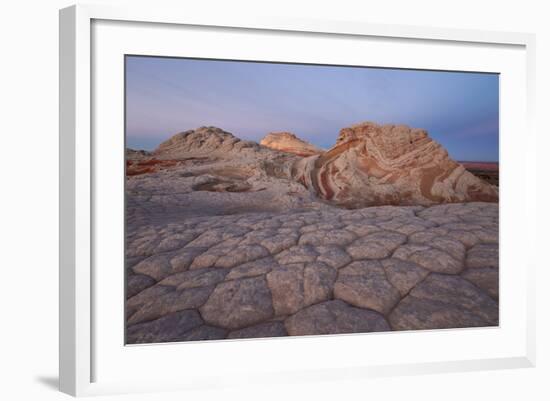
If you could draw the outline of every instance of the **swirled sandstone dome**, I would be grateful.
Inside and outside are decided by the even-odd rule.
[[[140,154],[139,159],[151,157],[150,161],[142,160],[136,171],[157,171],[175,166],[190,169],[186,174],[191,174],[193,169],[188,163],[208,164],[210,175],[223,172],[224,180],[239,178],[246,181],[243,185],[252,191],[268,188],[278,200],[283,199],[276,194],[303,193],[296,190],[295,185],[299,183],[319,201],[349,208],[383,205],[426,205],[475,201],[498,202],[498,189],[467,171],[463,166],[450,158],[447,151],[429,136],[425,130],[412,128],[404,125],[379,125],[370,121],[341,129],[334,146],[325,152],[289,133],[272,133],[262,140],[262,145],[252,141],[242,140],[230,133],[215,127],[202,127],[177,134],[159,145],[150,155]],[[204,167],[197,168],[202,175],[206,171]],[[232,182],[227,188],[234,188]]]
[[[293,176],[304,185],[317,193],[323,199],[346,207],[357,207],[388,204],[397,205],[410,205],[414,204],[427,205],[440,203],[478,201],[494,202],[498,201],[498,192],[496,188],[465,170],[463,166],[450,158],[447,151],[439,144],[430,138],[425,130],[411,128],[404,125],[380,125],[370,122],[365,122],[341,130],[335,145],[323,154],[309,157],[297,162],[293,168]]]
[[[261,140],[260,144],[266,147],[288,153],[294,154],[300,156],[308,156],[323,153],[323,149],[317,147],[299,138],[295,135],[289,132],[274,132],[270,133]]]
[[[465,171],[423,130],[366,123],[343,129],[333,149],[306,157],[267,148],[211,126],[176,134],[152,152],[128,150],[126,176],[126,343],[142,343],[383,331],[495,326],[499,325],[499,208],[497,203],[469,202],[477,198],[498,199],[495,188]],[[375,206],[389,203],[414,206]],[[434,205],[461,200],[468,203]]]

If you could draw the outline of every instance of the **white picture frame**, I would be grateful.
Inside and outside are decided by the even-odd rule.
[[[96,325],[104,319],[95,304],[94,295],[102,281],[95,273],[94,237],[99,227],[96,220],[97,158],[102,146],[95,141],[93,126],[98,126],[94,109],[92,79],[97,64],[94,56],[105,41],[93,41],[94,23],[101,21],[153,24],[158,27],[189,27],[265,33],[348,38],[382,38],[389,42],[403,40],[483,49],[483,46],[510,49],[518,68],[513,74],[526,73],[512,83],[526,96],[518,96],[519,111],[506,106],[504,110],[514,115],[514,126],[524,128],[523,145],[507,140],[501,151],[516,150],[516,159],[507,159],[521,166],[514,174],[502,166],[503,179],[513,184],[522,183],[525,193],[517,195],[510,187],[500,195],[507,207],[502,231],[511,236],[509,228],[517,224],[527,229],[518,231],[523,238],[520,247],[528,248],[533,241],[536,212],[528,201],[528,195],[534,197],[534,178],[525,173],[530,169],[535,169],[533,119],[534,103],[534,34],[494,32],[371,24],[364,22],[300,20],[273,18],[257,18],[252,20],[216,19],[203,15],[188,15],[184,9],[166,10],[153,7],[114,8],[106,6],[79,5],[60,10],[60,368],[60,390],[74,396],[174,389],[206,388],[231,384],[244,385],[248,379],[269,383],[326,379],[329,371],[334,379],[345,376],[362,377],[535,366],[534,278],[535,259],[528,259],[521,267],[522,277],[512,277],[517,284],[514,295],[520,300],[514,326],[501,325],[490,333],[482,330],[460,330],[442,334],[450,340],[473,341],[484,336],[495,336],[495,331],[514,333],[501,339],[500,348],[484,353],[472,351],[463,358],[417,360],[412,353],[406,362],[382,358],[372,361],[342,360],[339,365],[303,365],[293,369],[279,368],[276,373],[242,367],[249,374],[240,382],[224,378],[224,370],[207,377],[198,369],[183,378],[171,377],[164,380],[152,377],[149,381],[137,380],[111,375],[104,381],[95,358],[106,360],[103,337],[98,337]],[[252,353],[265,352],[266,344],[277,350],[292,346],[293,342],[299,341],[299,348],[312,352],[320,346],[317,338],[302,339],[234,341],[227,345],[213,345],[224,352],[240,354],[244,347],[252,349]],[[390,336],[395,343],[411,340],[417,344],[435,344],[439,340],[440,330],[400,334],[386,333],[377,337],[353,336],[344,337],[345,341],[357,344]],[[338,347],[343,336],[328,336],[323,339],[323,347]],[[156,352],[154,347],[165,350],[152,358],[162,357],[168,348],[176,345],[142,347],[149,354]],[[197,354],[189,345],[186,351],[189,355]],[[501,314],[507,307],[507,302],[501,302]],[[492,72],[501,72],[495,63]],[[513,96],[510,92],[504,91],[501,96]],[[133,350],[134,358],[143,354]],[[100,35],[110,34],[109,28]],[[432,67],[445,69],[443,64]],[[500,288],[509,289],[505,282]],[[199,351],[208,352],[204,345]],[[515,210],[517,219],[509,212]],[[162,28],[158,35],[166,35]],[[455,69],[465,69],[460,64]]]

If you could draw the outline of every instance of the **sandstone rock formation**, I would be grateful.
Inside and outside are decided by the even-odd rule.
[[[256,142],[243,140],[217,127],[201,127],[194,130],[190,130],[176,134],[167,140],[161,143],[153,153],[154,157],[165,159],[175,159],[201,155],[209,157],[220,156],[240,155],[258,152],[262,150]]]
[[[141,160],[150,158],[152,156],[151,152],[150,152],[143,150],[137,150],[129,148],[127,148],[126,151],[126,160]]]
[[[270,133],[261,140],[260,145],[276,150],[301,156],[310,156],[323,153],[323,149],[317,147],[299,138],[295,135],[289,132],[273,132],[275,133]]]
[[[404,126],[387,125],[381,126],[374,123],[363,123],[341,130],[334,147],[324,152],[288,133],[272,133],[262,140],[263,147],[254,142],[242,140],[216,127],[203,127],[177,134],[164,142],[151,154],[129,151],[128,176],[154,172],[177,166],[186,167],[185,174],[204,175],[208,172],[212,178],[202,183],[197,183],[195,189],[222,192],[251,192],[268,189],[283,196],[288,193],[302,193],[290,182],[298,182],[310,192],[312,196],[333,204],[350,208],[383,205],[428,205],[442,203],[477,201],[498,202],[498,189],[467,171],[463,166],[450,158],[445,149],[430,138],[425,131]],[[202,168],[195,172],[193,167],[209,165],[210,169]]]
[[[449,159],[445,151],[422,131],[400,127],[365,124],[342,131],[335,147],[324,153],[305,157],[275,150],[238,138],[218,128],[205,127],[175,135],[152,152],[128,151],[126,191],[126,287],[127,343],[139,343],[324,334],[498,325],[499,272],[498,235],[498,203],[469,201],[475,199],[498,200],[496,191]],[[388,203],[403,205],[362,207]]]
[[[389,204],[394,205],[427,205],[441,203],[477,201],[497,202],[498,194],[496,188],[465,170],[463,166],[452,160],[445,149],[430,138],[424,130],[414,129],[401,125],[383,125],[367,122],[341,130],[334,147],[323,154],[306,158],[297,162],[293,167],[293,177],[327,201],[347,207],[360,207]]]
[[[431,206],[395,207],[387,206],[350,210],[336,208],[271,212],[246,212],[228,215],[187,217],[173,213],[165,223],[166,210],[158,210],[152,197],[140,199],[147,213],[142,224],[129,224],[127,234],[127,343],[134,343],[327,334],[485,326],[498,325],[498,204],[477,202]]]

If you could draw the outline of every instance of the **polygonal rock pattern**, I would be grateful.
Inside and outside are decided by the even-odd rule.
[[[226,277],[227,280],[231,280],[246,277],[251,277],[261,275],[268,273],[275,268],[279,266],[275,260],[271,256],[266,258],[260,259],[253,262],[249,262],[233,268],[228,273]]]
[[[288,202],[284,209],[271,210],[273,203],[261,210],[222,208],[242,195],[238,193],[224,193],[222,197],[199,198],[209,206],[227,211],[223,214],[197,214],[190,197],[143,196],[145,192],[158,193],[160,184],[156,181],[139,180],[137,175],[128,196],[132,218],[127,230],[127,287],[126,291],[127,343],[140,343],[276,337],[290,335],[312,335],[397,330],[409,330],[498,325],[498,204],[480,202],[429,206],[385,206],[346,210],[314,202],[303,208]],[[233,175],[242,173],[227,168],[223,173]],[[171,173],[167,170],[155,173],[162,177]],[[184,176],[181,180],[192,180],[198,178]],[[264,196],[267,190],[250,196]],[[177,205],[185,205],[191,212]]]
[[[404,296],[430,273],[429,271],[413,263],[394,258],[382,260],[382,264],[385,270],[386,276],[389,282],[400,292],[401,296]]]
[[[277,337],[286,336],[288,335],[285,327],[283,323],[279,321],[274,321],[270,322],[267,322],[252,326],[242,329],[232,331],[228,334],[227,338],[233,339],[246,338],[254,338]]]
[[[342,248],[337,246],[332,245],[330,246],[320,246],[316,247],[316,251],[319,252],[319,256],[317,257],[317,261],[327,264],[333,268],[337,269],[348,264],[352,259],[350,255]]]
[[[463,261],[456,259],[447,252],[437,248],[434,248],[429,245],[424,245],[408,244],[398,248],[394,253],[392,257],[399,259],[415,263],[428,270],[434,272],[452,274],[458,274],[463,268]]]
[[[126,295],[127,298],[130,298],[156,283],[154,279],[148,276],[140,274],[132,274],[127,276]]]
[[[260,322],[269,318],[274,314],[270,292],[265,277],[252,277],[224,282],[218,285],[208,300],[200,309],[201,314],[205,321],[214,325],[230,329],[235,329],[248,326]]]
[[[206,301],[213,290],[214,286],[198,287],[185,289],[181,291],[176,290],[171,287],[164,287],[169,289],[166,293],[157,297],[153,297],[150,301],[140,305],[138,310],[128,318],[128,324],[132,324],[150,320],[156,319],[170,313],[188,309],[194,309],[198,308]],[[128,305],[132,307],[132,301],[141,295],[141,293],[128,300]]]
[[[315,262],[313,263],[307,264],[304,270],[304,304],[309,305],[330,299],[332,296],[333,289],[337,274],[336,270],[320,262]]]
[[[345,230],[333,229],[334,230],[321,231],[323,230],[318,230],[302,234],[299,241],[300,244],[323,245],[344,245],[348,244],[356,238],[355,234],[349,231]]]
[[[193,341],[216,340],[225,339],[227,335],[227,330],[223,329],[219,327],[207,325],[201,325],[185,333],[176,340],[179,341]]]
[[[315,261],[319,254],[312,245],[298,245],[285,250],[275,256],[275,257],[279,264],[283,265],[292,264],[312,262]]]
[[[304,297],[304,264],[290,264],[280,268],[276,269],[267,274],[267,281],[271,294],[273,307],[276,315],[284,315],[293,314],[305,306]]]
[[[466,266],[469,268],[498,268],[499,256],[498,244],[485,244],[481,243],[474,246],[469,250],[467,255],[466,262]]]
[[[383,316],[376,312],[351,306],[340,300],[333,300],[311,306],[302,310],[285,321],[285,325],[289,335],[307,335],[330,334],[357,333],[361,333],[381,331],[387,331],[391,329]]]
[[[433,329],[467,327],[486,326],[498,325],[498,304],[486,293],[468,281],[457,276],[432,273],[409,293],[394,309],[388,318],[393,329],[402,330]]]
[[[498,300],[499,296],[499,273],[498,269],[492,268],[477,268],[475,269],[467,269],[462,275],[462,277],[471,282],[481,289],[488,293],[494,299]]]
[[[357,261],[339,270],[337,280],[334,286],[334,295],[336,299],[340,299],[352,305],[377,311],[386,315],[401,298],[399,292],[388,280],[382,264],[378,261]]]
[[[268,250],[262,246],[256,245],[246,245],[244,246],[240,246],[228,252],[224,255],[218,258],[215,265],[218,267],[222,267],[229,268],[257,259],[268,256],[269,254]]]
[[[170,264],[170,260],[173,255],[164,253],[160,254],[151,256],[150,257],[142,261],[133,267],[133,271],[136,273],[148,276],[158,281],[167,276],[173,273],[172,268]]]
[[[400,233],[389,231],[378,231],[359,239],[345,249],[354,260],[363,259],[381,259],[390,256],[394,249],[406,241],[407,237],[406,235]]]
[[[175,341],[181,341],[186,334],[193,329],[203,324],[201,317],[196,310],[186,310],[169,314],[155,320],[143,323],[132,325],[127,328],[126,336],[128,343],[145,343]]]
[[[267,281],[272,295],[273,307],[277,316],[288,315],[295,313],[306,306],[330,299],[332,295],[332,291],[337,274],[334,269],[320,262],[305,264],[291,264],[282,266],[273,270],[266,275]]]

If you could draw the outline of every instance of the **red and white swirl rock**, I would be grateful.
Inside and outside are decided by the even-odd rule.
[[[348,207],[358,207],[376,205],[427,205],[441,203],[475,201],[498,202],[498,189],[470,173],[460,164],[450,158],[447,151],[439,144],[430,138],[425,130],[411,128],[403,125],[380,125],[370,122],[365,122],[341,130],[335,145],[326,152],[296,161],[292,168],[293,178],[312,190],[320,197],[335,204]]]

